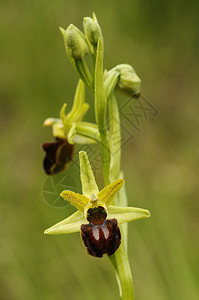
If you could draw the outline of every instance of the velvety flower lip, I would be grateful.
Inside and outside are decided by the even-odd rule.
[[[43,164],[44,169],[46,173],[46,174],[51,175],[56,174],[65,170],[72,159],[73,157],[74,147],[75,146],[68,143],[67,139],[55,138],[57,140],[54,142],[47,142],[42,145],[43,150],[46,152],[46,156],[44,157]]]
[[[89,255],[100,258],[105,254],[109,256],[115,253],[116,251],[119,247],[121,243],[121,233],[118,224],[117,220],[115,218],[113,219],[105,219],[103,223],[100,225],[95,225],[91,222],[88,224],[83,224],[82,223],[80,233],[81,231],[81,236],[85,246],[87,247],[87,251]]]

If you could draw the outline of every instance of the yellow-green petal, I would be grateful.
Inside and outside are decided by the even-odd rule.
[[[77,208],[80,212],[82,212],[84,211],[84,207],[89,203],[89,198],[85,196],[71,191],[65,190],[61,192],[60,196],[65,200],[70,202],[70,204]]]
[[[119,224],[125,223],[144,218],[150,217],[150,213],[148,210],[140,208],[132,207],[127,207],[111,206],[111,204],[108,208],[108,217],[106,218],[115,218],[117,219]]]
[[[84,103],[81,108],[81,110],[75,120],[75,122],[80,122],[84,117],[88,110],[90,106],[88,103]]]
[[[44,233],[45,234],[66,234],[70,233],[79,232],[80,230],[81,225],[87,223],[87,220],[85,220],[84,214],[78,211],[76,211],[76,212],[67,218],[60,222],[45,230]]]
[[[100,201],[104,202],[107,206],[111,203],[114,198],[116,194],[122,187],[124,183],[124,180],[122,179],[118,179],[108,185],[97,194],[97,198],[98,197]]]
[[[65,112],[67,105],[68,104],[64,103],[60,111],[60,120],[61,118],[63,125],[65,123],[65,119],[66,117]]]

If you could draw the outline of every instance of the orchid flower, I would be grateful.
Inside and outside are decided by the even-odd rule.
[[[124,183],[124,179],[118,179],[105,187],[100,192],[99,190],[94,177],[86,152],[80,150],[79,154],[82,189],[83,194],[79,194],[72,191],[66,190],[60,194],[65,200],[70,202],[70,204],[77,208],[77,211],[67,218],[51,227],[45,230],[44,234],[64,234],[77,232],[81,232],[81,236],[89,254],[96,257],[102,257],[104,254],[113,255],[120,245],[121,237],[121,233],[118,224],[121,224],[139,219],[150,217],[149,211],[144,209],[132,207],[128,207],[112,206],[111,203],[116,195],[122,187]]]
[[[94,143],[99,142],[99,133],[96,124],[81,121],[89,108],[89,104],[85,102],[85,87],[83,81],[79,80],[76,91],[73,104],[71,111],[67,114],[65,113],[67,105],[66,102],[62,107],[60,113],[60,118],[49,118],[44,121],[44,126],[52,126],[53,135],[56,141],[43,144],[43,149],[46,153],[43,163],[44,168],[45,172],[49,175],[58,173],[66,169],[68,165],[72,159],[74,150],[74,144]]]

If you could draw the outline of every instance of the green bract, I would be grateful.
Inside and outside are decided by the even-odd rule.
[[[138,219],[150,217],[149,211],[144,209],[132,207],[128,207],[112,206],[110,204],[113,200],[115,196],[119,191],[122,187],[124,183],[124,179],[118,179],[113,182],[105,187],[100,191],[99,191],[91,168],[86,152],[82,151],[79,153],[80,163],[80,167],[82,187],[83,195],[71,191],[65,190],[60,194],[65,200],[70,202],[70,203],[79,210],[64,220],[45,230],[44,234],[65,234],[79,231],[82,224],[88,223],[87,218],[87,212],[89,208],[93,208],[95,207],[102,206],[106,209],[108,214],[109,219],[116,218],[119,224],[133,221]]]

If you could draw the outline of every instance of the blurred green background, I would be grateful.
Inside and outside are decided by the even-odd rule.
[[[110,68],[119,63],[127,62],[133,65],[142,80],[142,91],[159,113],[154,117],[149,114],[146,120],[141,120],[140,132],[136,131],[133,139],[123,147],[122,167],[125,173],[127,191],[130,205],[149,209],[152,215],[150,219],[137,221],[129,225],[129,254],[134,280],[136,299],[171,300],[199,299],[199,279],[198,198],[199,187],[198,180],[199,147],[198,130],[199,120],[198,116],[199,40],[198,34],[199,22],[198,13],[199,5],[194,0],[154,1],[129,0],[101,1],[34,0],[30,1],[20,0],[0,0],[0,57],[1,61],[0,74],[0,166],[1,170],[0,191],[0,300],[37,299],[47,300],[64,299],[78,300],[83,299],[120,299],[114,273],[107,258],[97,259],[88,256],[78,234],[58,236],[44,236],[42,231],[70,214],[74,209],[69,206],[58,208],[46,202],[41,194],[46,178],[42,168],[42,161],[44,154],[41,149],[41,144],[52,139],[50,129],[42,128],[43,119],[50,116],[58,116],[61,105],[66,101],[71,105],[77,81],[77,77],[64,52],[64,45],[57,26],[67,27],[71,22],[82,29],[82,20],[84,16],[90,16],[94,10],[104,32],[105,46],[105,67]],[[85,119],[93,122],[92,97],[88,91],[87,98],[92,108]],[[77,168],[70,168],[70,175],[77,179]],[[123,97],[117,96],[121,105],[125,101]],[[77,183],[76,188],[80,192],[80,187]]]

